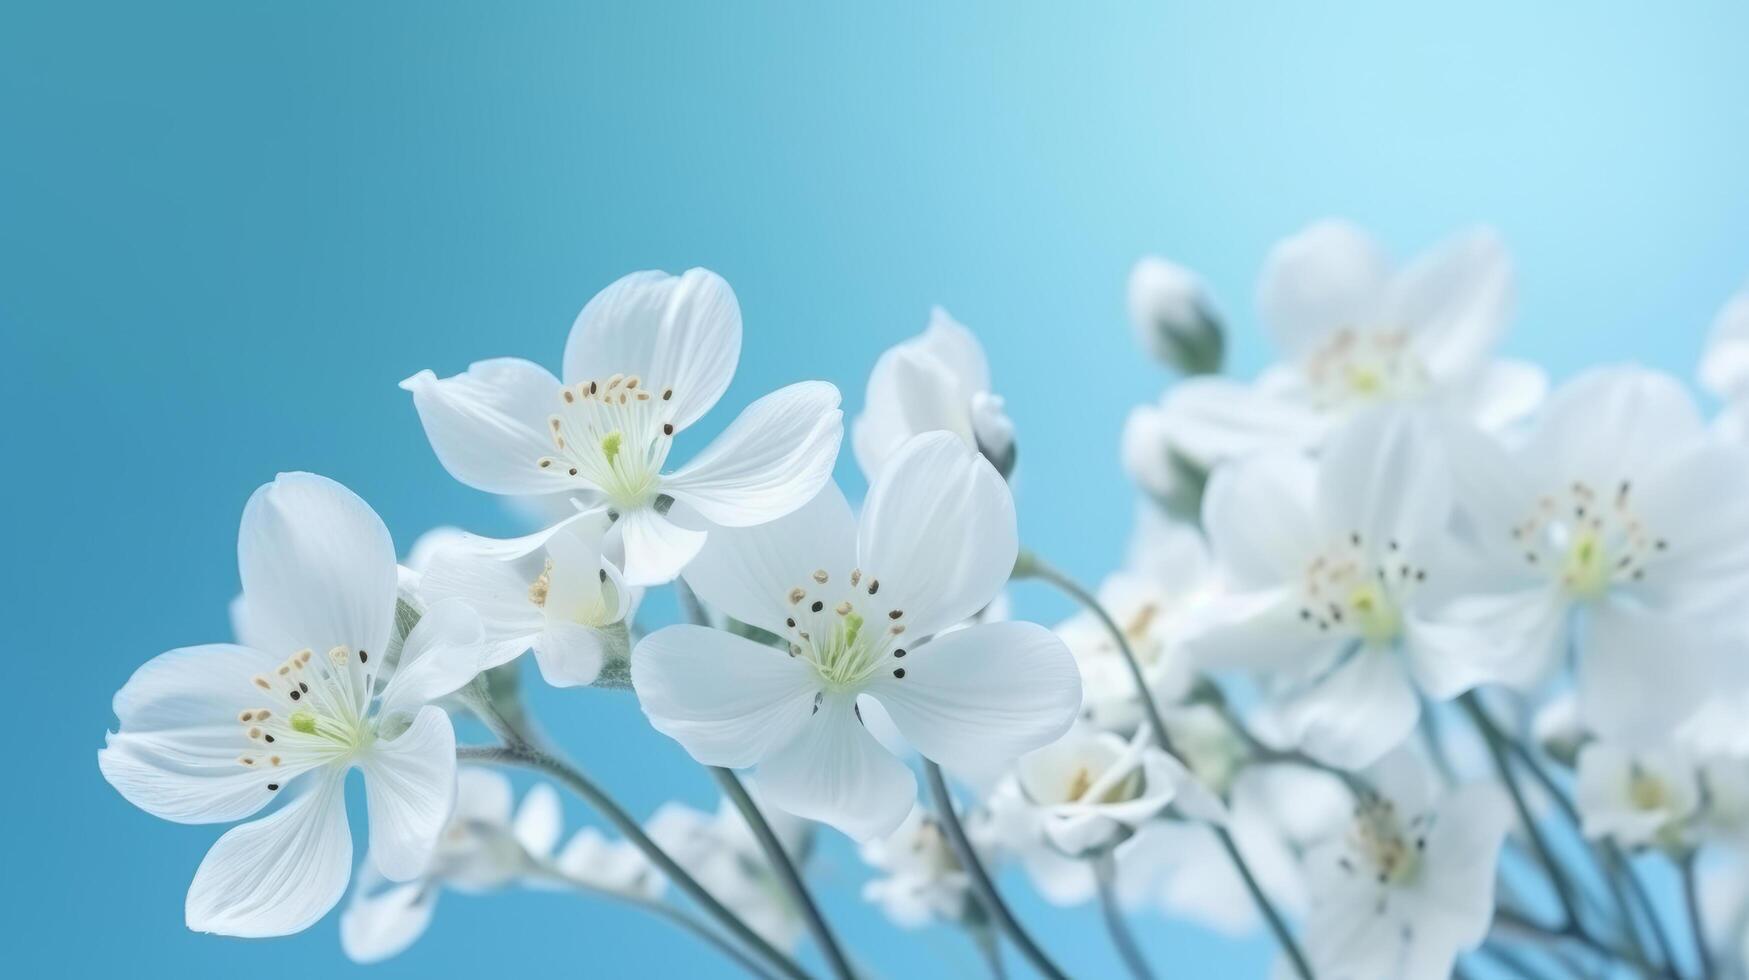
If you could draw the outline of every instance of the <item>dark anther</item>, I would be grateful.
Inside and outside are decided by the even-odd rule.
[[[276,791],[280,788],[278,783],[269,783],[266,788],[272,791]]]
[[[577,468],[573,467],[568,469],[568,474],[572,476],[577,476],[578,472]]]
[[[889,612],[889,618],[895,620],[901,618],[904,612],[895,609]]]
[[[823,601],[816,600],[810,607],[812,611],[817,613],[823,610]]]
[[[878,590],[879,585],[878,580],[871,580],[867,590],[869,595],[874,595]]]
[[[361,649],[359,652],[359,659],[362,664],[368,662],[368,655],[367,651]]]
[[[792,618],[786,618],[786,625],[791,628],[793,628],[797,625],[795,620]]]
[[[598,569],[598,575],[599,581],[603,583],[607,582],[607,574],[605,569]]]
[[[893,675],[895,678],[902,679],[906,673],[905,669],[901,667],[902,668],[897,668],[893,671]]]
[[[295,701],[301,698],[300,692],[296,690],[291,690],[290,695],[291,699]]]
[[[271,743],[275,741],[274,736],[270,734],[265,734],[264,738],[266,742]]]
[[[299,688],[303,693],[308,693],[309,689],[306,683],[302,682],[299,682]]]
[[[664,401],[670,400],[673,394],[672,388],[668,388],[663,391],[661,396]]]
[[[671,436],[674,432],[674,427],[672,423],[665,423],[663,426],[663,434]]]
[[[893,653],[894,658],[902,658],[906,655],[907,651],[902,648],[898,648]]]

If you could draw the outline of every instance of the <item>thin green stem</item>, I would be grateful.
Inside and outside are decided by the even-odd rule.
[[[739,779],[731,770],[720,767],[709,767],[714,779],[740,812],[758,840],[775,872],[782,882],[791,899],[799,909],[811,933],[836,976],[843,980],[851,980],[855,975],[837,939],[824,918],[794,863],[769,823]]]
[[[784,976],[794,980],[809,980],[808,974],[792,960],[755,932],[708,891],[646,834],[641,826],[614,800],[581,772],[563,761],[529,744],[520,742],[502,746],[464,746],[457,749],[459,760],[527,768],[549,774],[587,802],[657,866],[673,883],[739,941],[768,961]]]
[[[965,832],[939,766],[926,758],[925,771],[941,822],[957,859],[966,872],[985,910],[1025,958],[1048,980],[1067,980],[1066,976],[1030,936],[1000,896]]]
[[[1116,894],[1115,883],[1116,866],[1110,851],[1106,849],[1094,857],[1092,861],[1102,916],[1107,930],[1120,957],[1135,980],[1154,980],[1154,974],[1128,926]]]
[[[987,967],[992,980],[1006,980],[1006,969],[1003,962],[1000,948],[995,932],[988,924],[968,927],[967,932]]]
[[[1160,711],[1144,673],[1123,631],[1093,595],[1064,573],[1029,552],[1022,552],[1016,563],[1014,578],[1036,578],[1053,586],[1075,601],[1099,620],[1112,637],[1128,669],[1156,741],[1162,750],[1177,757]],[[1258,884],[1242,855],[1225,828],[1211,825],[1279,944],[1288,956],[1301,980],[1313,980],[1313,974],[1309,964],[1282,916]]]
[[[1501,907],[1495,910],[1495,925],[1536,939],[1573,942],[1598,955],[1630,965],[1649,976],[1665,976],[1674,979],[1674,972],[1658,968],[1633,951],[1615,947],[1598,939],[1572,923],[1553,928],[1546,926],[1511,908]]]
[[[1695,949],[1700,976],[1706,980],[1713,980],[1716,974],[1712,953],[1706,934],[1698,891],[1695,854],[1692,850],[1677,862],[1680,869],[1687,914]]]
[[[1662,953],[1664,963],[1673,974],[1676,962],[1675,945],[1663,923],[1660,913],[1652,901],[1642,881],[1626,855],[1613,841],[1605,841],[1602,845],[1605,854],[1620,869],[1633,897],[1650,929]]]

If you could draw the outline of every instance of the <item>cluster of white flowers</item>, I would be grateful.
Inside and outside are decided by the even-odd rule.
[[[1712,425],[1679,380],[1631,365],[1594,369],[1552,390],[1540,369],[1494,355],[1513,310],[1512,268],[1488,232],[1464,234],[1395,270],[1361,229],[1331,220],[1286,239],[1265,260],[1257,307],[1284,359],[1248,382],[1221,376],[1227,327],[1196,275],[1162,258],[1143,258],[1129,280],[1130,317],[1142,348],[1182,375],[1112,438],[1142,497],[1123,563],[1092,593],[1022,546],[1009,481],[1022,457],[978,339],[944,311],[874,363],[851,445],[870,488],[858,507],[831,480],[845,430],[836,387],[806,380],[756,400],[686,464],[669,465],[674,440],[724,395],[740,357],[742,313],[727,283],[709,271],[633,273],[585,305],[564,348],[562,379],[524,359],[487,359],[447,379],[423,370],[403,382],[438,460],[458,481],[548,515],[548,527],[508,541],[437,528],[401,563],[378,515],[337,482],[284,473],[249,499],[240,526],[236,643],[179,648],[147,661],[117,693],[101,772],[134,805],[177,823],[242,823],[223,834],[196,871],[185,909],[189,929],[253,938],[303,931],[339,904],[342,948],[361,963],[396,955],[426,931],[441,890],[564,889],[658,914],[757,976],[804,977],[803,940],[839,980],[879,968],[879,953],[847,953],[810,892],[820,825],[854,839],[872,873],[861,894],[898,926],[962,929],[999,975],[1007,949],[1049,978],[1070,972],[1004,902],[995,875],[1010,863],[1052,904],[1100,903],[1116,955],[1138,979],[1152,971],[1129,923],[1143,914],[1189,919],[1228,935],[1271,934],[1281,976],[1367,980],[1443,978],[1473,960],[1504,976],[1717,976],[1749,971],[1749,649],[1749,480],[1749,292],[1719,315],[1699,378],[1724,404]],[[725,796],[714,816],[671,802],[641,824],[536,732],[518,692],[525,650],[548,685],[630,691],[652,725],[710,771]],[[1054,629],[1010,618],[1007,584],[1042,580],[1082,607]],[[370,845],[356,881],[343,784],[352,767],[363,771]],[[672,589],[688,621],[652,629],[638,615],[646,590]],[[557,784],[579,795],[609,826],[583,826],[566,844]],[[451,714],[478,718],[498,741],[457,747]],[[492,765],[545,772],[520,804]],[[1682,902],[1651,899],[1658,875],[1687,884]]]

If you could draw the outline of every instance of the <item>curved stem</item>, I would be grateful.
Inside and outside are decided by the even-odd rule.
[[[1695,854],[1690,850],[1679,862],[1688,918],[1696,951],[1699,975],[1706,980],[1713,980],[1716,974],[1701,912],[1695,868]]]
[[[1037,578],[1057,588],[1095,616],[1112,636],[1128,669],[1156,741],[1162,750],[1176,757],[1167,729],[1142,669],[1123,631],[1093,595],[1084,589],[1065,574],[1029,552],[1022,551],[1013,574],[1015,578]],[[1309,963],[1279,912],[1263,891],[1225,828],[1211,825],[1279,944],[1291,961],[1301,980],[1314,980]]]
[[[1605,853],[1621,871],[1627,882],[1631,893],[1649,927],[1662,953],[1664,965],[1673,973],[1677,962],[1673,942],[1663,923],[1658,911],[1639,876],[1632,866],[1628,858],[1614,842],[1606,840],[1602,845]]]
[[[801,912],[810,931],[836,976],[844,980],[851,980],[855,975],[835,936],[825,920],[789,854],[785,850],[768,822],[739,779],[730,769],[709,766],[712,775],[724,792],[733,802],[755,835],[791,898]]]
[[[635,846],[639,848],[670,880],[731,934],[771,963],[782,975],[793,980],[809,980],[808,975],[793,961],[756,933],[701,885],[645,833],[640,825],[609,796],[579,771],[561,760],[525,743],[500,746],[458,746],[457,755],[460,760],[523,767],[543,772],[556,779],[587,802]]]
[[[1115,892],[1115,862],[1108,849],[1092,859],[1102,916],[1107,930],[1120,957],[1135,980],[1154,980],[1154,974],[1126,922]]]
[[[940,819],[956,857],[967,873],[984,909],[1033,967],[1048,980],[1067,980],[1066,976],[1032,939],[1001,898],[965,833],[939,766],[932,761],[925,760],[925,770]]]

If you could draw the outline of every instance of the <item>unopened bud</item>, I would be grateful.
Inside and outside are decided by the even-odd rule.
[[[1137,262],[1130,275],[1128,287],[1128,311],[1138,343],[1156,360],[1189,376],[1219,372],[1224,358],[1224,330],[1207,297],[1200,278],[1187,269],[1161,258],[1148,255]]]
[[[1158,406],[1145,405],[1134,408],[1126,420],[1121,440],[1122,462],[1127,475],[1173,518],[1193,523],[1200,520],[1201,501],[1208,475],[1207,470],[1179,451],[1174,445],[1163,413]]]
[[[1017,458],[1015,426],[1005,412],[1005,403],[1003,397],[985,392],[973,394],[971,405],[972,428],[977,448],[1006,480],[1012,472]]]

